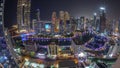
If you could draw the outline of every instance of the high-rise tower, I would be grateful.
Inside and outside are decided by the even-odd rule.
[[[56,24],[57,20],[56,12],[53,12],[52,15],[52,32],[53,34],[55,30],[56,32],[57,22]]]
[[[61,11],[59,12],[60,20],[64,21],[64,15],[65,15],[64,11]]]
[[[64,18],[65,20],[64,15],[65,15],[64,11],[60,11],[59,13],[60,19],[60,25],[59,23],[60,29],[60,33],[64,32]]]
[[[66,10],[65,12],[65,16],[64,14],[65,22],[65,31],[70,32],[70,26],[71,28],[70,23],[70,15]]]
[[[37,21],[40,22],[40,9],[37,9]]]
[[[94,13],[94,24],[93,25],[95,28],[96,30],[97,18],[97,13]]]
[[[56,23],[57,15],[56,17],[56,12],[53,12],[52,15],[52,24],[55,24]]]
[[[20,33],[20,30],[30,30],[30,12],[31,4],[31,0],[18,0],[17,5],[17,17],[18,29]]]
[[[77,30],[80,30],[81,21],[79,16],[77,19]]]
[[[106,29],[106,17],[105,8],[104,7],[100,7],[100,32],[104,32]]]
[[[82,29],[85,29],[85,17],[83,16],[81,16],[80,19]]]

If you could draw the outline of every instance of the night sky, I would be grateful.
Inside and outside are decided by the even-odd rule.
[[[52,12],[55,11],[56,11],[58,14],[60,10],[67,11],[71,14],[71,16],[77,17],[79,16],[92,17],[92,16],[94,12],[98,12],[99,11],[99,7],[101,6],[105,6],[106,7],[107,17],[108,19],[112,19],[114,18],[118,19],[120,16],[120,0],[32,0],[31,13],[31,19],[36,18],[36,14],[35,14],[37,9],[39,8],[41,13],[40,17],[41,17],[42,20],[50,20]],[[10,27],[12,25],[17,23],[16,18],[16,11],[17,5],[16,7],[17,3],[17,0],[6,0],[5,9],[5,25],[6,27]]]

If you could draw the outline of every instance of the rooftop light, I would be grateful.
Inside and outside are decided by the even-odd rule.
[[[100,7],[100,10],[105,10],[105,7]]]

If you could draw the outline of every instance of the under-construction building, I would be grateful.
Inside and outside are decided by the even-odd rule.
[[[17,17],[18,29],[19,33],[21,30],[28,30],[29,32],[30,28],[30,12],[31,4],[31,0],[18,0],[17,5]]]

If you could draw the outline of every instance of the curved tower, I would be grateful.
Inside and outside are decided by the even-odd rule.
[[[17,5],[17,17],[18,29],[19,33],[20,31],[21,30],[30,30],[30,12],[31,4],[31,0],[18,0]]]

